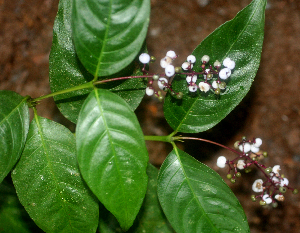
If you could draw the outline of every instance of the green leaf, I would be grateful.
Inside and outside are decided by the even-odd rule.
[[[192,96],[188,93],[188,89],[186,83],[185,78],[177,76],[173,82],[173,88],[177,91],[182,91],[184,94],[183,99],[177,100],[169,95],[166,98],[164,106],[164,112],[166,120],[175,131],[190,133],[195,133],[205,131],[211,128],[218,123],[230,113],[242,100],[249,90],[259,67],[264,34],[264,18],[266,0],[255,0],[237,15],[234,19],[222,25],[206,38],[193,52],[197,59],[194,67],[201,67],[201,57],[208,54],[212,63],[217,60],[222,62],[227,56],[235,61],[236,65],[230,78],[229,78],[225,92],[221,94],[220,98],[216,98],[216,95],[212,92],[206,96],[202,93]]]
[[[0,185],[0,232],[9,233],[14,233],[18,232],[23,233],[30,233],[28,221],[30,219],[23,207],[20,203],[13,187],[12,184],[10,184],[4,180]],[[28,217],[26,220],[27,215]]]
[[[28,97],[23,97],[16,93],[11,91],[0,91],[0,149],[0,184],[14,166],[18,160],[22,152],[26,139],[29,127],[29,113],[28,109],[27,102]]]
[[[72,20],[72,27],[74,35],[74,40],[76,51],[80,60],[84,66],[94,77],[111,75],[121,70],[130,64],[139,52],[145,39],[149,22],[150,8],[150,0],[118,0],[110,1],[88,0],[74,0]]]
[[[143,204],[137,217],[133,225],[126,233],[137,233],[141,232],[146,233],[174,233],[174,232],[166,218],[160,206],[157,195],[157,181],[158,171],[152,164],[148,164],[147,170],[148,180],[148,185],[146,195]],[[101,233],[110,233],[121,232],[120,226],[115,218],[106,210],[101,212],[99,227]]]
[[[199,162],[189,155],[175,147],[173,151],[168,156],[164,162],[160,170],[158,180],[158,196],[162,207],[168,219],[176,232],[184,233],[227,232],[250,232],[244,211],[237,199],[230,189],[216,172],[205,165]]]
[[[59,124],[44,118],[39,117],[35,114],[35,118],[31,123],[26,143],[23,154],[12,174],[13,181],[20,201],[36,224],[46,232],[95,232],[98,224],[99,208],[96,199],[81,178],[76,158],[76,148],[74,135],[66,128]]]
[[[53,42],[49,59],[49,65],[50,87],[52,92],[56,92],[77,86],[92,81],[93,77],[83,66],[79,60],[75,51],[71,26],[71,14],[73,6],[73,1],[67,0],[60,0],[57,15],[54,23],[53,34]],[[133,110],[139,105],[145,93],[146,83],[139,79],[131,79],[123,81],[113,82],[113,84],[106,84],[101,87],[110,89],[123,98],[129,103]],[[55,96],[54,99],[59,109],[66,118],[75,123],[77,122],[79,112],[84,101],[92,89],[83,89]],[[115,75],[125,76],[136,75],[141,75],[141,73],[134,70],[139,70],[135,63],[132,63],[121,72]],[[112,78],[110,77],[105,77],[105,79]]]
[[[92,191],[104,205],[118,220],[122,228],[126,230],[131,226],[138,213],[143,201],[147,187],[147,178],[146,169],[148,160],[148,156],[143,135],[135,114],[124,100],[115,94],[103,89],[95,89],[88,97],[83,105],[79,115],[76,131],[76,138],[79,166],[83,177]]]

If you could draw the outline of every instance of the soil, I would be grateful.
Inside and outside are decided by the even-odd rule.
[[[240,140],[243,135],[248,138],[259,137],[263,139],[262,149],[268,152],[269,157],[264,160],[265,165],[270,166],[280,164],[282,171],[289,180],[292,187],[300,188],[300,100],[299,96],[300,80],[300,13],[300,0],[269,0],[266,13],[265,36],[261,64],[255,80],[251,90],[239,106],[218,125],[209,131],[194,136],[210,139],[228,146],[232,147],[235,141]],[[15,91],[23,95],[34,97],[50,93],[48,78],[48,58],[52,41],[52,27],[57,10],[58,0],[12,0],[8,1],[0,0],[0,90],[6,89]],[[151,0],[152,8],[151,19],[147,41],[149,53],[159,58],[163,57],[168,50],[174,50],[179,55],[178,64],[184,60],[202,40],[221,24],[233,18],[237,12],[249,4],[251,0],[232,0],[228,1],[216,0],[195,0],[191,1],[181,0]],[[252,233],[265,232],[300,232],[300,208],[299,195],[294,195],[289,192],[285,193],[285,201],[276,208],[264,208],[249,199],[252,194],[251,186],[254,180],[261,177],[260,173],[255,170],[248,174],[242,173],[242,177],[234,184],[228,183],[240,201],[245,210]],[[141,106],[136,110],[145,134],[160,135],[168,135],[171,131],[164,119],[162,109],[162,104],[153,98],[145,98]],[[234,159],[234,153],[203,143],[186,142],[179,144],[181,148],[219,172],[222,177],[226,178],[226,171],[217,168],[215,163],[218,156],[223,155],[230,159]],[[38,107],[38,111],[41,116],[72,126],[58,111],[52,99],[46,99]],[[166,156],[171,150],[170,146],[163,143],[153,143],[147,142],[151,162],[157,166],[161,164]],[[158,65],[153,65],[153,69],[159,70]]]

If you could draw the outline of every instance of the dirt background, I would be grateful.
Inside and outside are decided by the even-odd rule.
[[[280,164],[283,172],[290,181],[291,185],[300,189],[300,102],[299,94],[300,82],[300,13],[300,2],[296,0],[270,0],[267,5],[266,16],[265,37],[261,65],[254,83],[250,92],[240,106],[235,110],[221,123],[208,132],[200,134],[195,136],[213,140],[231,147],[236,140],[240,140],[243,135],[249,138],[258,137],[263,139],[262,149],[268,152],[269,157],[263,161],[268,166]],[[14,90],[22,95],[28,95],[35,97],[46,94],[50,92],[48,79],[48,58],[52,41],[52,27],[57,10],[58,0],[0,0],[0,89]],[[147,42],[150,53],[158,58],[162,58],[167,50],[175,50],[180,56],[177,60],[179,66],[199,43],[218,26],[234,17],[236,13],[249,4],[251,0],[232,0],[228,1],[216,0],[151,0],[152,8],[151,19]],[[254,170],[251,174],[245,174],[234,184],[229,184],[245,209],[252,233],[261,232],[300,232],[300,208],[299,195],[293,195],[287,191],[285,201],[276,208],[263,208],[250,200],[251,186],[254,180],[261,177],[260,173]],[[171,131],[163,117],[162,106],[156,99],[145,98],[142,105],[136,110],[145,134],[160,135],[168,135]],[[234,158],[233,153],[203,143],[187,142],[178,145],[184,150],[216,170],[225,178],[225,171],[217,168],[215,163],[218,156],[223,155],[230,159]],[[60,114],[56,108],[52,99],[46,99],[38,107],[39,115],[70,125]],[[161,164],[171,148],[163,143],[153,143],[147,142],[151,162],[156,165]],[[152,65],[155,70],[160,68],[156,65]]]

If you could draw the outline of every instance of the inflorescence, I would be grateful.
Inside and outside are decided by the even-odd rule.
[[[232,160],[227,160],[224,156],[220,156],[217,160],[217,166],[223,169],[226,165],[230,168],[226,177],[233,183],[235,183],[236,179],[242,175],[238,170],[243,170],[248,174],[251,170],[250,166],[255,165],[264,175],[265,179],[259,179],[255,180],[252,186],[253,191],[260,194],[251,196],[252,201],[259,199],[262,206],[271,204],[274,208],[278,205],[277,201],[284,201],[284,193],[289,189],[295,194],[297,194],[299,190],[289,187],[289,180],[285,178],[283,174],[280,174],[280,165],[276,165],[272,167],[267,167],[260,163],[260,160],[267,156],[267,152],[260,151],[260,147],[263,141],[259,138],[255,138],[252,140],[247,140],[243,137],[242,141],[235,142],[234,146],[236,150],[231,150],[240,156]]]
[[[174,60],[178,57],[174,51],[168,51],[165,57],[160,60],[160,66],[166,71],[162,74],[155,74],[149,79],[148,83],[148,87],[146,89],[146,94],[149,96],[156,96],[160,100],[164,99],[161,91],[170,91],[170,94],[180,100],[183,96],[183,92],[175,92],[172,88],[171,82],[174,75],[179,74],[184,76],[186,80],[188,88],[190,93],[194,93],[198,90],[205,93],[209,91],[213,91],[216,95],[220,95],[221,92],[225,90],[227,85],[225,81],[231,76],[232,71],[235,67],[235,62],[228,57],[224,59],[223,64],[224,67],[221,70],[222,64],[218,60],[213,63],[213,65],[209,65],[210,58],[208,55],[204,55],[201,59],[201,64],[199,73],[193,70],[197,58],[193,55],[189,55],[184,63],[180,67],[176,67],[172,64]],[[146,65],[151,61],[155,61],[155,58],[146,53],[142,53],[139,57],[140,62],[144,64],[144,66],[142,69],[144,75],[149,75],[150,73],[146,69]],[[157,91],[153,86],[153,81],[157,81],[158,86],[160,90]]]

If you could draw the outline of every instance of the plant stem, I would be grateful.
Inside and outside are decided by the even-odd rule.
[[[199,138],[189,137],[185,137],[177,136],[172,138],[174,141],[179,140],[196,140],[205,142],[213,144],[224,148],[231,151],[236,154],[241,155],[243,155],[243,153],[226,146],[213,141],[212,141],[205,139]]]
[[[152,75],[144,75],[140,76],[130,76],[120,77],[114,78],[103,80],[97,81],[92,84],[94,85],[100,84],[113,81],[124,80],[134,78],[149,78],[154,76]]]
[[[94,86],[92,81],[78,86],[77,86],[63,90],[51,93],[50,94],[39,97],[32,100],[32,102],[36,102],[47,98],[62,94],[78,90],[89,88],[93,88]]]
[[[170,135],[164,136],[153,136],[145,135],[144,138],[145,140],[152,141],[158,141],[167,142],[171,143],[172,141],[172,137],[171,139]]]

